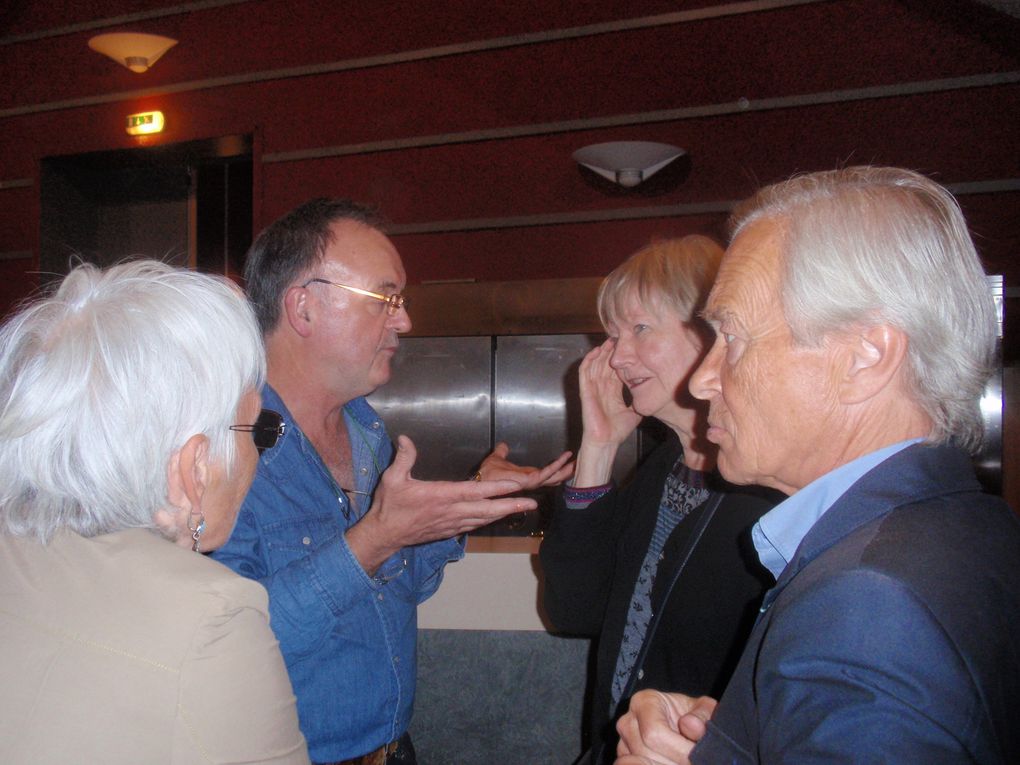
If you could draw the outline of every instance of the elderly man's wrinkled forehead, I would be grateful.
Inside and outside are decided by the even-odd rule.
[[[752,321],[753,316],[782,303],[782,291],[785,262],[783,252],[788,226],[785,220],[777,218],[758,218],[740,229],[724,255],[714,286],[709,296],[704,313],[706,319],[717,326],[728,319],[746,324]]]

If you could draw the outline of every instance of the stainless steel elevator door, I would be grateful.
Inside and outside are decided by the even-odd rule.
[[[437,338],[403,338],[392,361],[391,381],[371,395],[369,401],[384,419],[391,439],[402,433],[410,437],[417,446],[418,458],[411,475],[422,480],[462,480],[468,478],[481,460],[490,450],[491,439],[492,341],[490,337],[441,337]]]
[[[412,475],[426,480],[464,480],[498,441],[508,442],[511,460],[519,464],[543,465],[567,449],[577,450],[582,430],[577,374],[581,358],[602,339],[594,334],[414,338],[402,339],[393,363],[392,381],[368,398],[386,422],[391,438],[403,432],[415,441],[419,457]],[[546,523],[553,504],[551,489],[531,493],[540,503],[539,513],[512,517],[478,532],[493,535],[538,533]],[[613,477],[621,483],[637,463],[641,432],[635,433],[620,449]]]
[[[578,367],[585,354],[602,340],[600,336],[581,334],[502,336],[496,337],[494,404],[494,442],[505,441],[510,447],[512,460],[521,464],[542,465],[553,459],[566,449],[576,450],[581,440],[582,422],[578,382]],[[636,438],[632,437],[623,446],[617,460],[616,479],[623,479],[636,460]]]

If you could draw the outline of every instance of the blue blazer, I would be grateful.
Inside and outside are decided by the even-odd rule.
[[[757,624],[705,736],[691,755],[694,763],[1002,763],[1020,763],[1020,522],[1001,499],[982,493],[966,454],[955,448],[915,445],[893,456],[862,477],[810,530],[774,588],[766,595]]]

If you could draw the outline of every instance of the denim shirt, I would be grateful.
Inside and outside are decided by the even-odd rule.
[[[354,505],[336,483],[320,456],[299,428],[277,393],[267,385],[263,392],[263,406],[282,413],[287,429],[276,446],[261,456],[253,485],[243,504],[230,540],[212,556],[242,575],[259,581],[269,591],[271,623],[285,660],[297,700],[300,726],[307,740],[312,761],[329,762],[359,756],[401,736],[409,725],[415,693],[417,605],[437,590],[445,563],[463,557],[463,547],[455,538],[402,549],[383,564],[373,578],[365,574],[343,535],[368,509],[381,472],[390,464],[393,449],[379,416],[362,397],[346,404],[344,416],[351,442],[356,494]]]

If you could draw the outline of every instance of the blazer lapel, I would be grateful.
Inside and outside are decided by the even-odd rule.
[[[883,516],[902,505],[944,494],[980,490],[980,485],[975,478],[967,454],[955,447],[930,445],[919,443],[898,452],[864,475],[829,508],[808,532],[774,587],[766,594],[761,607],[761,614],[766,613],[788,584],[807,566],[826,550],[859,528]]]

